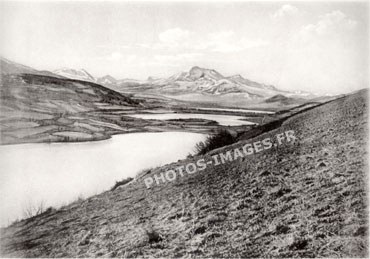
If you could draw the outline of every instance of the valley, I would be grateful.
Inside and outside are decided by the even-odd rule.
[[[145,171],[128,184],[101,193],[85,199],[81,199],[57,209],[50,208],[38,215],[16,222],[1,230],[0,244],[1,255],[7,257],[138,257],[146,258],[157,257],[243,257],[247,258],[266,257],[365,257],[367,253],[366,168],[368,90],[364,90],[310,108],[298,107],[289,118],[265,124],[239,135],[234,143],[201,155],[196,155]],[[201,159],[210,160],[213,155],[270,137],[288,130],[293,130],[297,140],[294,144],[284,145],[216,167],[209,167],[200,173],[185,176],[175,181],[146,188],[143,178],[156,175]]]
[[[369,4],[365,1],[272,1],[100,1],[27,1],[7,0],[1,2],[0,91],[0,258],[192,258],[369,258],[369,20]]]
[[[1,59],[0,116],[0,153],[4,159],[1,166],[6,173],[1,176],[22,186],[22,192],[13,194],[14,198],[2,200],[3,211],[8,211],[1,220],[1,225],[12,222],[16,219],[22,219],[23,210],[33,204],[43,203],[48,206],[57,207],[80,196],[87,196],[106,190],[117,179],[127,177],[133,177],[141,171],[153,166],[158,166],[181,159],[190,154],[194,154],[196,144],[207,136],[225,130],[235,138],[245,135],[245,132],[257,133],[303,110],[317,106],[330,100],[326,98],[318,101],[285,103],[280,102],[281,98],[267,102],[263,99],[253,100],[232,96],[237,100],[247,100],[252,106],[248,109],[232,106],[225,106],[223,102],[213,103],[180,100],[179,96],[165,96],[158,91],[154,93],[132,88],[119,92],[115,91],[111,84],[118,81],[108,77],[96,79],[85,70],[64,69],[52,72],[40,71],[7,60]],[[169,141],[161,156],[158,152],[156,160],[151,162],[149,148],[157,149],[156,139]],[[199,67],[169,80],[198,80],[202,71]],[[85,171],[90,174],[89,181],[84,180],[86,176],[80,172],[81,166],[91,164],[92,157],[97,163],[94,170]],[[205,98],[230,98],[229,93],[216,95],[197,92]],[[204,70],[212,80],[224,79],[220,74],[212,70]],[[138,166],[128,166],[142,151],[147,150]],[[1,188],[3,197],[10,196],[14,185],[8,185]],[[252,83],[259,90],[278,91],[275,87]],[[16,167],[5,161],[15,161],[20,153],[27,158],[17,162]],[[23,193],[27,189],[33,202],[24,200]],[[119,160],[126,164],[125,169],[117,171]],[[114,165],[104,173],[102,167],[108,163]],[[50,178],[49,171],[59,179],[56,183]],[[42,190],[38,188],[39,182],[49,187]],[[62,194],[67,185],[75,186],[67,192]],[[53,159],[46,159],[51,154],[60,154]],[[108,156],[101,160],[103,149]],[[79,188],[82,179],[86,188]],[[107,176],[104,181],[100,180],[103,175]],[[252,105],[259,103],[263,108]],[[71,174],[80,176],[75,179]],[[237,80],[246,80],[237,76]],[[42,157],[41,166],[38,157]],[[132,150],[134,140],[136,147]],[[58,196],[52,193],[57,190]],[[145,147],[148,142],[151,147]],[[97,83],[109,84],[104,86]],[[183,136],[179,138],[170,136]],[[30,174],[33,180],[29,179]]]
[[[214,133],[221,129],[227,129],[237,133],[251,129],[257,125],[281,118],[291,108],[307,103],[306,99],[289,97],[290,103],[282,103],[280,98],[274,101],[265,102],[264,100],[273,94],[282,92],[274,87],[247,80],[239,76],[226,79],[216,71],[197,67],[192,68],[189,72],[171,77],[167,80],[151,79],[143,83],[128,86],[124,83],[107,76],[102,79],[96,79],[84,70],[80,71],[68,69],[60,70],[54,72],[40,71],[10,61],[5,59],[1,59],[1,67],[0,140],[1,144],[38,143],[67,142],[79,142],[103,140],[117,134],[141,132],[154,132],[177,131],[210,134]],[[223,124],[216,121],[218,117],[230,120],[238,116],[240,123]],[[310,99],[310,105],[315,105],[333,99],[328,97],[318,100]],[[186,99],[190,92],[202,97]],[[165,96],[170,92],[177,90],[176,95]],[[252,96],[262,96],[261,92],[265,94],[266,98],[255,98]],[[238,101],[247,104],[237,106]],[[248,105],[248,109],[239,109]],[[105,86],[96,83],[101,81]],[[246,87],[242,83],[251,85]],[[236,96],[234,89],[238,89]],[[226,99],[221,101],[216,98]],[[231,104],[226,100],[232,100]],[[148,115],[151,119],[145,119]],[[208,103],[207,99],[213,100]]]

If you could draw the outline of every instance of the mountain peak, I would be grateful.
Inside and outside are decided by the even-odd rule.
[[[193,66],[190,70],[189,72],[193,70],[194,70],[203,69],[198,66]]]
[[[189,77],[194,80],[196,80],[200,78],[205,77],[218,80],[222,78],[224,78],[220,73],[213,69],[210,69],[202,68],[198,66],[195,66],[191,68],[189,72]]]
[[[59,69],[54,71],[55,74],[59,75],[72,79],[74,79],[86,81],[95,82],[96,80],[91,74],[84,69],[78,69],[80,70],[69,68],[64,68],[66,67]]]
[[[239,79],[243,78],[240,74],[236,74],[229,77],[232,78],[239,78]]]
[[[113,81],[116,81],[116,79],[112,76],[108,74],[106,75],[101,78],[106,79]]]
[[[204,72],[208,72],[219,73],[216,70],[212,69],[204,68],[197,66],[193,66],[189,71],[189,73],[201,71]]]
[[[98,83],[106,85],[106,84],[108,85],[117,83],[118,80],[113,77],[114,76],[108,75],[106,75],[102,77],[97,79],[97,81]]]

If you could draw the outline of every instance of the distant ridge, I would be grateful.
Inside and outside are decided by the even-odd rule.
[[[0,69],[1,75],[12,74],[18,74],[27,73],[40,75],[44,75],[57,77],[61,77],[49,71],[40,71],[30,67],[11,61],[3,57],[0,57]]]
[[[46,71],[39,71],[29,67],[1,58],[1,74],[22,73],[26,73],[46,75],[90,82],[101,84],[114,90],[122,92],[130,92],[133,90],[139,93],[145,93],[158,95],[171,96],[175,95],[178,96],[192,94],[200,94],[206,96],[230,96],[244,100],[265,100],[277,95],[283,95],[288,98],[300,98],[309,99],[319,96],[306,92],[290,92],[278,89],[274,86],[250,80],[239,74],[229,76],[225,76],[216,70],[194,66],[187,71],[177,73],[167,78],[162,78],[150,77],[146,80],[126,79],[117,79],[110,75],[106,75],[102,77],[95,77],[84,69],[61,68],[52,72]]]
[[[84,69],[79,69],[79,70],[68,68],[63,68],[53,71],[53,73],[67,78],[80,80],[92,82],[96,82],[97,80],[89,73]]]
[[[245,78],[241,75],[225,76],[213,69],[203,68],[198,66],[194,66],[188,71],[178,73],[166,78],[157,78],[149,77],[147,81],[142,82],[138,82],[136,86],[144,85],[145,87],[144,91],[149,91],[156,92],[160,94],[177,94],[198,93],[206,95],[218,95],[238,94],[247,99],[251,99],[268,98],[278,94],[283,94],[287,95],[294,94],[289,92],[278,89],[274,86],[256,82]],[[151,89],[147,87],[151,85]]]

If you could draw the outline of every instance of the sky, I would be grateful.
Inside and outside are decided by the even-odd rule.
[[[167,77],[195,66],[215,69],[225,76],[239,74],[248,79],[272,85],[285,90],[299,90],[322,94],[332,94],[345,93],[368,87],[369,81],[369,5],[365,2],[202,2],[87,2],[11,2],[1,1],[0,6],[0,55],[10,60],[42,70],[53,70],[65,67],[78,69],[83,68],[96,77],[109,74],[119,79],[128,78],[145,79],[150,76],[159,77]]]

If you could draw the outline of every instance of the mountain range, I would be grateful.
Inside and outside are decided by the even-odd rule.
[[[283,95],[302,98],[315,97],[307,92],[291,92],[278,89],[274,86],[256,82],[245,78],[241,75],[225,76],[213,69],[202,68],[194,65],[189,71],[175,74],[167,78],[156,78],[150,77],[146,80],[124,79],[119,80],[109,75],[99,78],[95,78],[85,70],[64,69],[53,71],[55,74],[69,78],[82,80],[99,83],[113,89],[121,92],[125,91],[131,92],[150,93],[164,95],[170,95],[192,94],[197,93],[210,96],[218,96],[232,94],[237,94],[244,98],[249,99],[269,98],[276,95]]]
[[[177,94],[180,92],[196,92],[209,95],[222,95],[239,93],[237,94],[243,94],[243,97],[250,99],[263,98],[286,92],[277,89],[273,86],[255,82],[244,78],[240,75],[229,76],[225,76],[213,69],[202,68],[195,66],[190,69],[189,72],[182,72],[172,76],[167,79],[159,79],[151,81],[150,84],[160,87],[163,92],[169,93],[173,92]]]
[[[281,95],[293,98],[297,98],[310,99],[318,96],[307,92],[298,91],[292,92],[281,90],[272,85],[256,82],[239,75],[225,76],[213,69],[203,68],[195,66],[188,71],[178,73],[166,78],[159,78],[149,77],[145,80],[127,79],[117,79],[110,75],[106,75],[102,77],[95,77],[84,69],[63,68],[53,71],[41,71],[1,58],[0,69],[2,74],[32,73],[33,74],[44,75],[85,81],[99,84],[122,93],[130,93],[151,94],[165,96],[176,96],[196,94],[207,97],[217,96],[235,98],[246,100],[262,100],[270,98],[277,95]]]

